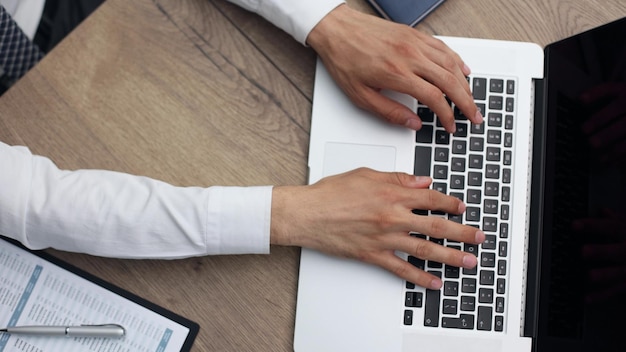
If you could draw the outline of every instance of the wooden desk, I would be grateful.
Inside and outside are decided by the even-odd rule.
[[[315,53],[257,16],[221,0],[109,0],[0,100],[0,141],[29,146],[33,152],[50,157],[63,169],[105,168],[153,177],[179,185],[216,185],[305,184],[306,165],[315,58]],[[54,251],[50,252],[77,266],[200,323],[201,329],[193,351],[292,351],[299,253],[296,248],[273,248],[270,256],[217,256],[172,261],[107,259]],[[583,1],[449,0],[417,27],[432,34],[532,41],[541,45],[626,15],[626,3],[622,0],[597,0]],[[371,12],[363,0],[350,1],[350,5]]]

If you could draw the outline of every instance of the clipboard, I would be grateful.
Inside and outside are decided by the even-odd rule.
[[[197,323],[175,313],[80,269],[45,252],[29,250],[17,241],[0,236],[0,301],[13,303],[9,305],[0,304],[0,323],[3,327],[21,325],[69,325],[117,323],[125,327],[127,335],[120,339],[48,337],[0,334],[0,352],[10,351],[10,345],[21,344],[22,348],[28,347],[35,348],[44,352],[59,349],[66,351],[84,351],[86,346],[91,346],[89,350],[115,350],[167,352],[172,351],[189,352],[200,329]],[[86,317],[79,317],[82,312]]]

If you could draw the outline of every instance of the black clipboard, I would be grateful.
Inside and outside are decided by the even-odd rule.
[[[43,251],[35,251],[27,248],[17,241],[0,235],[0,239],[5,241],[46,261],[95,284],[117,295],[135,303],[164,317],[189,329],[189,331],[183,344],[180,349],[181,352],[186,352],[190,351],[199,331],[199,324],[147,300],[122,288],[93,275],[73,265]]]

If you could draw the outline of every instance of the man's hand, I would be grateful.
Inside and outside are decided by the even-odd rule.
[[[415,112],[403,105],[382,95],[379,90],[386,89],[408,94],[425,104],[438,115],[444,128],[449,132],[455,132],[454,114],[444,95],[451,99],[471,122],[478,124],[484,120],[475,104],[466,77],[471,72],[458,55],[441,41],[405,25],[395,23],[351,9],[346,5],[340,5],[323,18],[311,32],[306,42],[317,51],[329,72],[337,83],[357,106],[371,111],[391,122],[417,130],[421,128],[422,122]]]
[[[271,244],[293,245],[311,248],[336,256],[350,258],[377,265],[408,281],[427,288],[440,289],[442,284],[440,279],[419,269],[395,255],[394,251],[400,251],[422,259],[435,261],[458,267],[471,268],[478,264],[475,255],[439,245],[431,241],[410,236],[411,231],[438,238],[446,238],[456,241],[478,244],[484,241],[485,235],[482,231],[435,216],[422,216],[412,213],[413,209],[436,210],[457,214],[465,212],[465,205],[458,199],[427,188],[431,182],[430,177],[418,177],[402,173],[385,173],[363,168],[346,173],[326,178],[312,185],[275,187],[272,200]]]

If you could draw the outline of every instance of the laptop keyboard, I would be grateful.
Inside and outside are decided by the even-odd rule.
[[[430,238],[420,234],[410,234],[442,245],[462,250],[477,256],[479,265],[473,269],[464,269],[408,256],[407,260],[414,265],[441,278],[443,282],[442,290],[426,290],[406,281],[404,292],[404,325],[497,331],[504,331],[507,298],[508,248],[514,131],[516,82],[514,78],[468,77],[476,104],[486,119],[482,125],[471,124],[463,114],[450,102],[455,114],[456,132],[452,135],[446,132],[432,111],[422,104],[418,104],[418,115],[422,118],[423,128],[416,132],[415,175],[427,175],[433,178],[432,188],[463,200],[467,204],[466,212],[460,216],[434,211],[413,210],[416,214],[445,217],[450,220],[480,228],[486,233],[486,241],[480,245],[465,244],[445,239]]]

